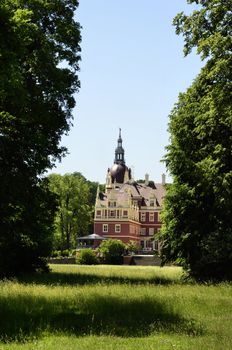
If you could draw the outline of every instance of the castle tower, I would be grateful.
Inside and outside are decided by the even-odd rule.
[[[126,182],[130,180],[131,178],[131,169],[129,169],[126,165],[124,155],[124,149],[122,146],[121,127],[119,130],[119,136],[117,142],[117,146],[115,150],[115,157],[113,166],[108,170],[107,176],[111,176],[111,183],[113,183],[117,186]]]
[[[122,146],[121,129],[120,127],[119,130],[119,135],[117,147],[115,150],[115,158],[114,163],[117,164],[125,165],[124,154],[124,150]]]

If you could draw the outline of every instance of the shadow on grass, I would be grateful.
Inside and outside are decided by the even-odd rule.
[[[197,335],[202,334],[202,329],[193,320],[185,319],[171,310],[164,304],[149,298],[127,300],[110,295],[108,296],[90,295],[78,300],[74,298],[69,299],[58,296],[54,298],[48,298],[40,296],[35,297],[28,295],[10,296],[6,298],[0,297],[0,339],[5,342],[18,341],[26,341],[36,337],[40,337],[44,331],[53,332],[61,332],[68,335],[73,334],[77,336],[90,335],[108,335],[124,337],[144,337],[156,332],[169,333],[175,332],[180,334]]]
[[[155,276],[151,278],[128,277],[118,276],[109,276],[92,274],[74,273],[51,272],[47,273],[35,274],[24,276],[18,279],[20,282],[27,283],[51,285],[81,285],[108,284],[136,284],[134,285],[143,284],[160,284],[164,285],[182,283],[181,281],[176,280],[163,277]]]

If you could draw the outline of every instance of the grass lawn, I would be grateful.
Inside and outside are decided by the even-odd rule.
[[[51,274],[32,275],[16,281],[0,281],[0,350],[35,350],[39,349],[50,350],[71,349],[116,350],[158,349],[163,350],[175,349],[226,350],[232,350],[232,284],[207,285],[189,284],[181,279],[182,271],[179,267],[174,267],[98,266],[51,265],[52,270]]]

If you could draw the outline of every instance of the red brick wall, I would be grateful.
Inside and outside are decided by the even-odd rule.
[[[154,223],[158,223],[158,212],[154,212],[154,220],[152,223],[149,219],[149,212],[144,210],[144,211],[142,210],[143,213],[145,213],[145,221],[143,221],[142,222],[141,217],[142,216],[140,211],[140,221],[143,225],[143,223],[145,224]],[[150,212],[151,214],[151,211]]]
[[[140,224],[138,223],[117,221],[118,222],[110,222],[103,221],[99,222],[95,222],[94,227],[94,233],[107,237],[121,240],[125,243],[127,243],[131,240],[139,240],[140,230]],[[115,232],[115,225],[120,223],[121,227],[121,231],[119,232]],[[104,224],[108,224],[108,232],[103,232],[103,226]],[[134,230],[130,230],[130,226],[134,226]]]

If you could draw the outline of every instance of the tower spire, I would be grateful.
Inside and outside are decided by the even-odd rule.
[[[124,150],[122,146],[121,129],[120,127],[119,129],[119,134],[117,148],[115,150],[115,158],[114,163],[118,164],[122,164],[125,165],[124,152]]]

